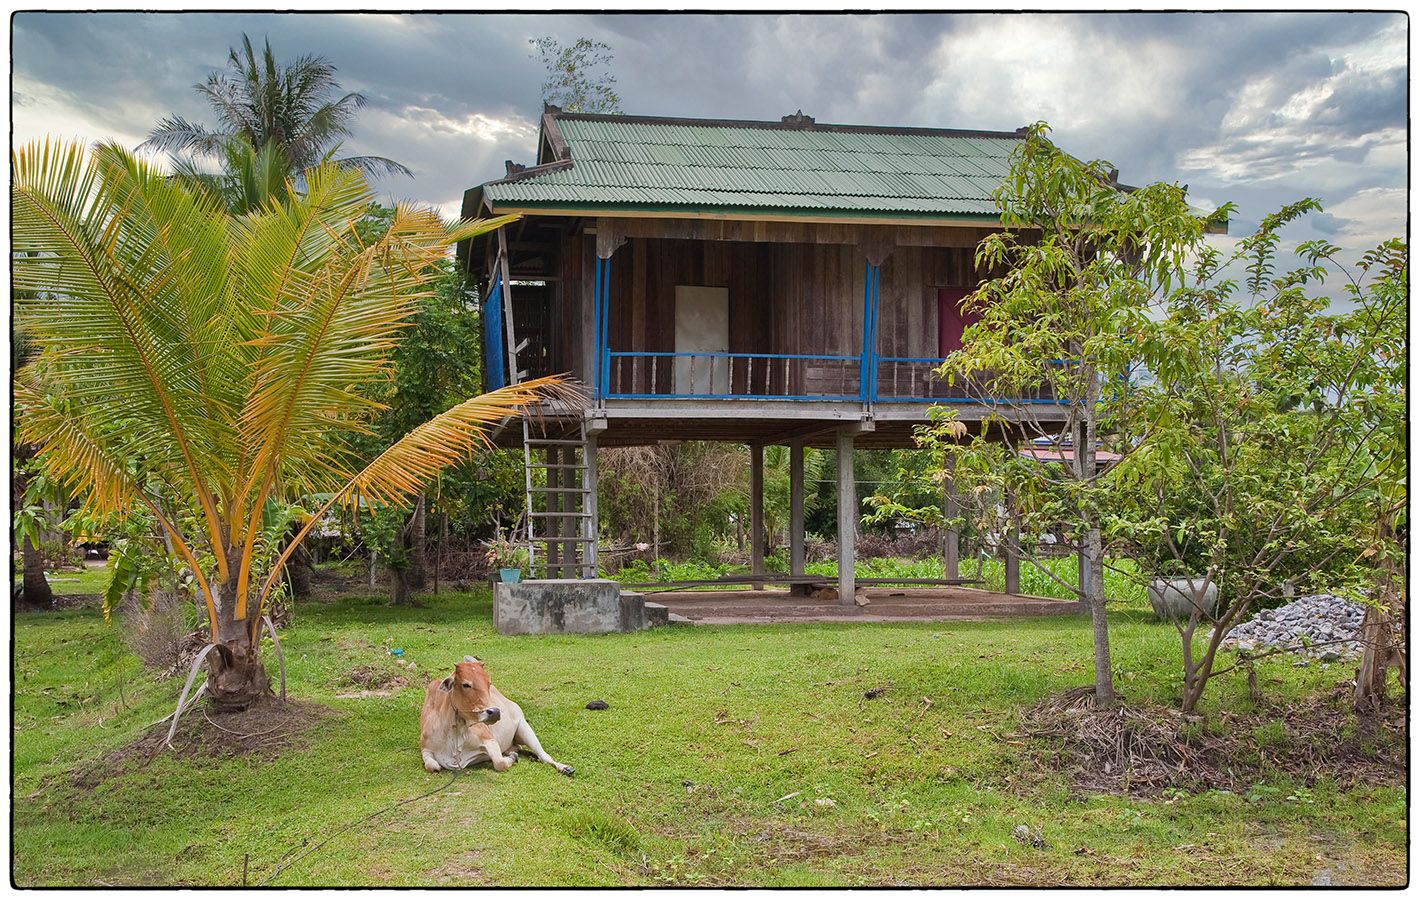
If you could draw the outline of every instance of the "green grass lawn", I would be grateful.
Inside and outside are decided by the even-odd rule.
[[[18,615],[15,630],[13,878],[18,885],[240,884],[246,853],[253,884],[264,880],[304,840],[330,842],[283,872],[274,884],[487,885],[1230,884],[1401,883],[1406,876],[1405,790],[1375,786],[1342,791],[1326,781],[1301,791],[1282,778],[1245,793],[1210,792],[1148,801],[1111,796],[1077,797],[1010,739],[1021,708],[1089,680],[1089,634],[1081,617],[965,623],[694,627],[605,636],[499,637],[491,627],[489,595],[425,597],[426,608],[394,610],[373,598],[303,605],[283,636],[291,694],[334,710],[301,745],[273,757],[159,758],[82,788],[71,777],[172,710],[181,680],[154,680],[93,608]],[[469,652],[486,660],[495,683],[521,704],[549,753],[578,769],[572,780],[525,758],[504,775],[482,766],[463,773],[449,788],[345,832],[340,829],[389,803],[431,791],[450,778],[422,771],[417,746],[422,680],[385,698],[338,699],[357,667],[397,673],[389,648],[438,675]],[[1178,650],[1173,629],[1124,610],[1112,626],[1120,688],[1130,700],[1170,700]],[[1337,685],[1345,669],[1262,664],[1258,682],[1272,701],[1299,702]],[[1221,679],[1209,702],[1247,708],[1245,684]],[[1025,847],[1011,836],[1018,824],[1041,828],[1047,848]],[[583,708],[596,697],[610,702],[606,712]]]
[[[55,572],[46,572],[46,579],[55,595],[100,595],[108,584],[109,571],[106,565],[94,563],[82,569],[65,569]]]

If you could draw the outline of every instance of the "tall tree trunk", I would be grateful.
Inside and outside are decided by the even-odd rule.
[[[409,524],[410,560],[407,575],[409,587],[416,590],[422,590],[426,586],[428,569],[427,556],[427,498],[423,495],[416,497],[413,513]]]
[[[1085,496],[1081,519],[1084,526],[1085,554],[1089,569],[1085,600],[1090,610],[1091,617],[1095,675],[1095,701],[1098,706],[1112,705],[1116,699],[1113,681],[1107,617],[1103,587],[1103,544],[1098,512],[1089,497]],[[1082,480],[1094,477],[1097,468],[1096,447],[1097,411],[1100,393],[1098,374],[1087,365],[1082,373],[1084,380],[1084,394],[1078,427],[1075,432],[1075,446],[1076,477]]]
[[[1112,705],[1116,699],[1112,676],[1111,652],[1106,610],[1101,575],[1103,560],[1101,533],[1099,527],[1091,527],[1086,533],[1086,555],[1090,566],[1087,601],[1091,616],[1095,677],[1095,701],[1098,706]]]
[[[1377,600],[1379,606],[1367,606],[1361,629],[1363,653],[1353,692],[1353,707],[1361,713],[1373,711],[1386,694],[1386,682],[1389,669],[1393,664],[1400,669],[1402,683],[1406,678],[1406,647],[1403,640],[1395,641],[1394,622],[1404,622],[1404,583],[1393,561],[1388,559],[1382,564]],[[1379,531],[1382,541],[1395,541],[1394,529],[1386,522],[1382,522]]]
[[[408,569],[401,569],[389,568],[391,589],[391,604],[395,606],[408,605],[410,586]]]

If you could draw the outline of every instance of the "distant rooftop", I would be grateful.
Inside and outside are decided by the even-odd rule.
[[[958,218],[996,219],[997,211],[992,195],[1009,171],[1009,155],[1024,137],[1022,132],[819,124],[801,112],[770,122],[566,113],[550,106],[543,117],[538,165],[527,167],[509,165],[509,175],[473,190],[470,199],[481,192],[495,212],[544,210],[572,213],[740,213],[761,216],[905,219]]]

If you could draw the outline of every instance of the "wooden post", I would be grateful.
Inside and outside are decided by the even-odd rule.
[[[586,511],[590,514],[581,520],[585,523],[583,535],[587,539],[583,556],[582,578],[595,578],[599,576],[597,562],[597,540],[599,529],[597,489],[598,483],[597,454],[597,434],[592,432],[587,434],[584,446],[585,482],[587,489]]]
[[[562,463],[561,447],[549,446],[544,454],[549,467],[544,472],[544,484],[549,490],[545,492],[545,509],[549,512],[561,512],[561,500],[562,494],[555,489],[561,487],[561,469],[555,467]],[[547,540],[545,556],[546,578],[555,579],[564,577],[561,570],[562,546],[558,539],[562,532],[563,519],[550,515],[547,519]]]
[[[750,487],[751,571],[758,574],[764,571],[765,539],[763,514],[764,496],[763,469],[764,456],[763,446],[758,444],[750,444],[749,448],[751,465],[750,470]],[[753,589],[759,591],[764,589],[764,582],[756,582],[752,584]]]
[[[841,605],[853,605],[855,601],[855,545],[857,514],[856,486],[853,465],[854,433],[844,430],[837,434],[838,474],[838,581],[839,601]]]
[[[956,579],[960,577],[960,529],[954,525],[947,525],[944,534],[944,577],[948,579]],[[944,486],[944,517],[951,520],[959,515],[958,495],[954,478],[955,456],[947,453],[944,464],[945,469]]]
[[[1014,595],[1020,594],[1019,554],[1020,533],[1014,493],[1007,491],[1007,508],[1008,520],[1007,533],[1003,542],[1004,552],[1004,566],[1005,594]]]
[[[1080,594],[1080,602],[1083,609],[1088,609],[1090,585],[1090,573],[1088,556],[1086,550],[1086,545],[1082,535],[1077,552],[1078,568],[1078,587]]]
[[[804,490],[804,445],[802,440],[795,440],[789,444],[790,466],[790,518],[789,533],[790,555],[790,574],[796,576],[804,575],[805,553]]]

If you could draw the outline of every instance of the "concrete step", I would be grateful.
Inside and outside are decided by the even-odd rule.
[[[630,632],[642,630],[648,627],[648,618],[645,601],[642,594],[628,591],[620,591],[620,632]]]
[[[668,613],[668,624],[673,626],[680,625],[692,625],[694,624],[693,620],[681,615],[673,613]]]
[[[645,614],[648,627],[666,626],[670,624],[669,618],[670,614],[668,609],[665,605],[653,602],[645,601],[644,606]]]

